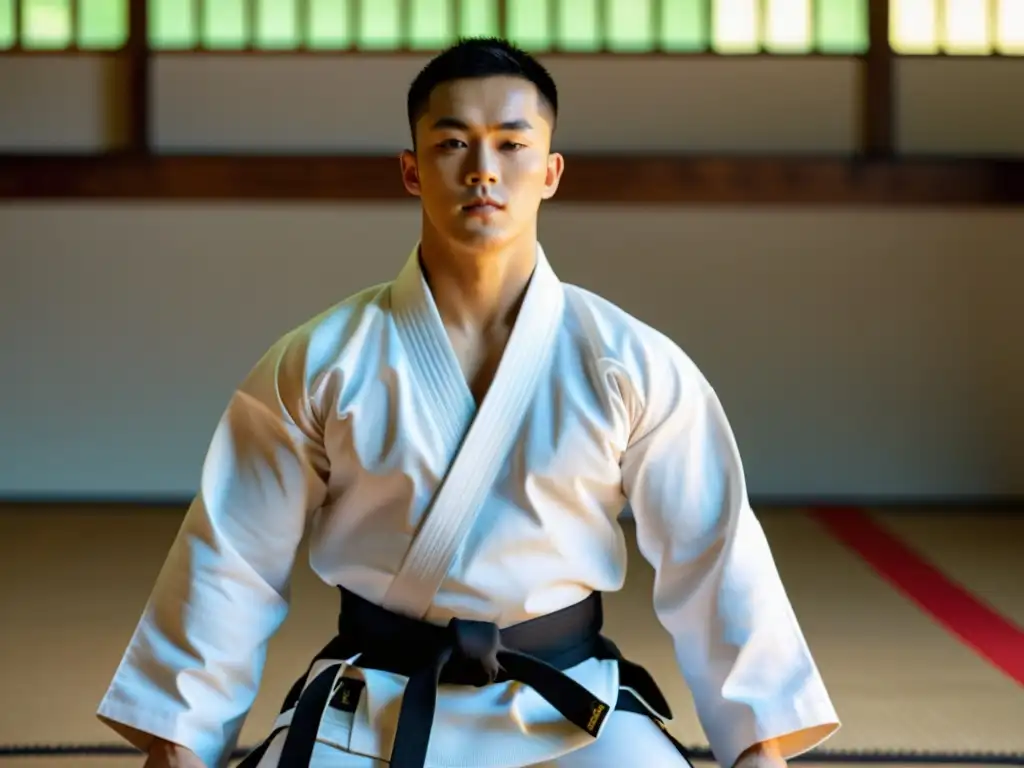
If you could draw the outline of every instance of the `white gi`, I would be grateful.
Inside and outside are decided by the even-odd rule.
[[[379,604],[426,607],[425,619],[444,625],[453,615],[511,625],[623,587],[626,549],[617,518],[628,501],[634,513],[640,551],[656,570],[654,609],[669,634],[716,760],[726,767],[755,742],[781,736],[786,757],[806,751],[833,734],[839,722],[780,580],[761,528],[748,504],[740,457],[719,399],[693,362],[671,340],[594,294],[559,281],[539,246],[536,270],[491,389],[477,408],[421,271],[416,247],[396,281],[362,291],[279,339],[239,386],[216,429],[202,470],[201,485],[97,715],[126,739],[144,750],[154,735],[188,746],[210,766],[224,766],[258,690],[268,640],[287,617],[290,579],[299,542],[310,525],[311,566],[321,578]],[[441,686],[426,763],[433,768],[619,767],[625,755],[644,755],[644,768],[686,764],[649,718],[621,711],[610,715],[595,738],[568,723],[530,688],[511,681],[481,687]],[[388,672],[358,669],[358,659],[343,672],[366,683],[355,712],[324,714],[312,765],[326,767],[387,765],[405,678]],[[616,661],[590,659],[566,672],[602,700],[614,702],[619,683]],[[442,485],[449,501],[473,514],[427,515]],[[429,584],[432,568],[441,588],[416,596],[417,577]],[[259,766],[273,767],[283,732],[266,752]],[[462,544],[448,561],[439,552],[453,539]]]

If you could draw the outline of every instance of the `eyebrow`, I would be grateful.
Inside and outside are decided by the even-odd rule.
[[[469,130],[469,126],[465,122],[453,117],[442,117],[435,122],[432,127],[434,130],[445,129]],[[531,130],[532,126],[526,119],[517,119],[516,120],[506,121],[501,123],[497,126],[499,130],[512,131]]]

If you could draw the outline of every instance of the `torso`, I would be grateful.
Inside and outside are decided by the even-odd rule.
[[[444,624],[452,615],[511,624],[573,604],[593,591],[616,591],[625,575],[625,541],[617,520],[626,503],[621,464],[637,415],[649,400],[649,371],[672,365],[668,348],[625,313],[596,296],[564,286],[554,286],[571,297],[561,311],[540,310],[525,336],[506,331],[488,335],[449,329],[409,275],[326,314],[311,327],[308,348],[316,353],[303,364],[318,399],[312,408],[320,417],[330,473],[327,498],[319,511],[310,539],[311,566],[326,583],[344,586],[369,600],[381,600],[468,435],[499,385],[506,386],[526,354],[543,354],[542,331],[549,322],[555,335],[550,357],[518,423],[490,423],[489,430],[514,429],[515,441],[426,618]],[[515,342],[518,353],[506,372],[501,365]]]

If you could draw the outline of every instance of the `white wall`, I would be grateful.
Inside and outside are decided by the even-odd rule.
[[[851,152],[856,148],[860,80],[857,60],[843,57],[737,57],[709,58],[561,56],[546,60],[560,85],[564,106],[558,138],[561,150],[627,152],[733,152],[819,154]],[[162,54],[155,57],[153,69],[155,143],[163,151],[390,152],[405,147],[404,89],[426,59],[416,56],[362,54],[350,56]],[[906,59],[897,61],[896,140],[901,151],[915,153],[1024,154],[1024,58],[961,59]],[[121,75],[112,57],[0,56],[0,151],[88,151],[100,149],[120,141],[112,107]]]
[[[673,336],[696,358],[722,394],[743,448],[752,491],[760,497],[1024,495],[1024,347],[1019,295],[1024,279],[1024,214],[1019,210],[899,210],[830,208],[581,206],[555,203],[543,215],[542,236],[562,277],[599,291]],[[416,235],[417,214],[413,203],[291,205],[38,203],[26,201],[0,205],[0,496],[162,497],[192,494],[207,439],[233,385],[278,334],[361,286],[393,276]],[[560,148],[571,150],[650,151],[844,152],[855,147],[857,70],[848,60],[562,59],[552,62],[566,97]],[[421,60],[398,57],[256,58],[166,56],[157,61],[155,122],[158,143],[167,150],[392,151],[404,145],[404,87]],[[1024,66],[998,62],[914,62],[901,65],[900,141],[904,149],[969,153],[1024,152],[1018,93],[1024,92]],[[0,58],[0,149],[94,149],[110,144],[110,63],[105,60]],[[936,90],[922,68],[934,64],[958,89]],[[970,91],[970,109],[955,109],[963,87]]]

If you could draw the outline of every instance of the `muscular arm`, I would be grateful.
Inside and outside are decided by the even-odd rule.
[[[291,571],[310,511],[321,505],[325,490],[326,469],[322,443],[305,391],[305,347],[293,337],[285,337],[264,357],[235,392],[216,429],[203,466],[199,492],[188,511],[126,651],[98,710],[99,718],[134,746],[150,754],[151,766],[220,768],[235,745],[260,683],[268,642],[288,614]]]
[[[839,722],[786,594],[763,531],[749,505],[739,453],[719,399],[695,367],[679,350],[663,342],[649,355],[635,380],[633,435],[623,460],[624,486],[636,519],[639,549],[655,569],[654,606],[659,619],[673,638],[677,660],[690,688],[703,729],[721,766],[751,768],[776,765],[815,746],[837,730]]]

